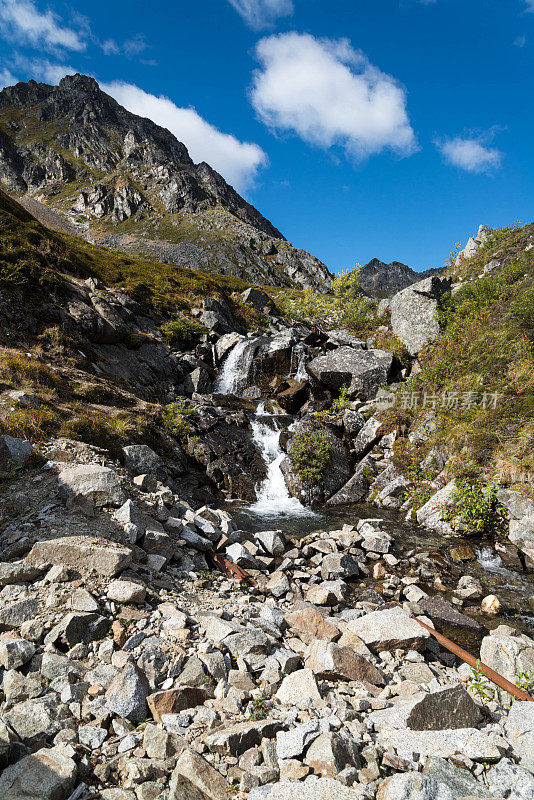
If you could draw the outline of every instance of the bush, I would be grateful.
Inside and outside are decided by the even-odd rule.
[[[207,327],[198,322],[181,317],[170,321],[160,327],[165,339],[169,345],[178,345],[184,347],[190,347],[195,345],[203,334],[207,333]]]
[[[48,409],[38,408],[17,408],[6,416],[0,423],[0,431],[4,434],[17,438],[27,439],[33,442],[40,441],[56,434],[59,424],[59,420],[58,416]]]
[[[109,451],[114,458],[119,458],[123,446],[129,439],[130,434],[135,431],[135,425],[129,415],[122,413],[114,417],[103,414],[93,414],[89,416],[81,416],[64,422],[59,431],[59,436],[85,442],[86,443]]]
[[[340,413],[344,411],[347,406],[347,396],[349,388],[348,384],[343,384],[339,392],[338,398],[334,399],[332,403],[331,410],[335,413]]]
[[[320,484],[324,482],[325,474],[332,457],[332,441],[325,430],[313,430],[295,434],[291,441],[290,448],[290,456],[295,470],[302,481],[312,484]]]
[[[465,478],[458,481],[457,487],[451,496],[451,502],[444,514],[444,519],[452,524],[453,528],[461,528],[465,526],[472,531],[482,535],[505,536],[508,528],[506,507],[497,500],[498,485],[495,481],[487,482],[481,479]]]
[[[197,413],[194,408],[187,406],[182,401],[177,401],[167,406],[163,413],[162,420],[164,429],[168,434],[177,438],[185,445],[190,431],[190,425],[187,418],[193,416]]]

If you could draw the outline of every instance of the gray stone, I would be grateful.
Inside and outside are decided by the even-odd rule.
[[[382,423],[375,417],[370,417],[365,423],[354,440],[352,444],[351,452],[354,458],[359,459],[366,455],[379,440],[381,435],[380,430]],[[375,471],[372,477],[374,477]]]
[[[497,493],[497,498],[499,502],[506,506],[512,519],[516,520],[520,520],[526,516],[534,515],[534,500],[519,492],[509,489],[499,489]]]
[[[91,750],[95,750],[101,747],[108,735],[106,729],[90,725],[80,726],[78,730],[78,739],[80,743]]]
[[[57,733],[59,726],[57,720],[60,712],[59,699],[55,694],[48,694],[43,697],[28,700],[16,704],[4,715],[7,721],[25,744],[30,745],[45,739],[50,739]]]
[[[452,528],[450,524],[443,519],[443,512],[451,502],[451,495],[456,489],[456,483],[453,479],[445,487],[437,491],[416,513],[417,520],[419,524],[443,534],[452,534]]]
[[[470,797],[482,800],[486,800],[495,796],[482,782],[478,780],[466,769],[462,769],[439,757],[431,757],[427,762],[424,768],[424,774],[441,784],[445,784],[451,790],[454,800],[458,800],[463,797]]]
[[[352,476],[338,492],[328,499],[327,505],[333,506],[359,502],[363,500],[367,494],[369,490],[371,482],[376,473],[376,467],[375,460],[370,457],[366,457],[357,466]]]
[[[74,591],[70,599],[70,606],[72,610],[82,612],[98,612],[100,609],[99,603],[95,599],[87,590],[81,588]]]
[[[504,738],[493,732],[469,728],[435,731],[431,730],[419,731],[403,730],[401,737],[397,728],[384,728],[379,731],[378,742],[387,749],[392,748],[399,749],[403,752],[449,758],[458,753],[475,761],[496,761],[500,759],[508,746]]]
[[[76,780],[77,770],[74,760],[64,753],[59,747],[49,749],[41,749],[34,753],[23,758],[11,766],[5,769],[0,776],[0,796],[5,800],[64,800],[69,794]]]
[[[531,800],[534,796],[534,775],[529,771],[522,767],[512,763],[509,759],[503,758],[497,765],[491,768],[487,774],[487,778],[488,786],[496,797],[504,797],[508,800]]]
[[[6,562],[0,562],[0,586],[3,586],[33,581],[41,575],[42,570],[37,567],[30,565],[22,561],[12,563]]]
[[[349,630],[363,640],[370,649],[378,652],[382,650],[394,650],[399,648],[420,650],[424,648],[430,634],[404,611],[398,607],[381,611],[375,611],[347,623]]]
[[[110,541],[107,546],[89,536],[71,536],[36,542],[27,558],[30,564],[50,563],[64,565],[85,573],[93,571],[107,577],[115,576],[124,570],[132,562],[132,551],[128,548],[117,545]]]
[[[129,473],[134,477],[143,474],[150,474],[155,475],[156,479],[164,482],[167,478],[167,473],[162,460],[151,448],[146,445],[130,445],[123,448],[123,453],[125,466]]]
[[[98,507],[109,506],[119,506],[124,503],[125,497],[119,478],[115,472],[109,468],[94,464],[83,464],[65,468],[59,472],[58,481],[60,493],[65,500],[76,500],[83,499]]]
[[[123,603],[138,604],[144,602],[146,595],[146,590],[144,586],[140,584],[125,580],[114,580],[108,585],[107,595],[108,599]]]
[[[396,774],[382,782],[379,786],[376,796],[376,800],[455,800],[455,796],[449,786],[425,775],[415,772],[408,772],[403,774]]]
[[[348,554],[336,553],[326,554],[321,563],[321,575],[324,580],[335,580],[340,578],[346,580],[357,577],[359,573],[358,565],[354,557]]]
[[[145,674],[132,664],[128,663],[119,676],[115,679],[106,692],[106,706],[110,713],[135,722],[140,722],[146,717],[148,708],[147,699],[150,690]]]
[[[358,348],[343,346],[322,355],[318,356],[307,364],[307,371],[319,382],[334,392],[338,392],[344,385],[348,385],[348,394],[352,397],[357,396],[364,400],[374,399],[379,388],[387,379],[387,370],[378,358],[372,352]]]
[[[285,542],[281,532],[277,531],[262,531],[255,533],[255,541],[261,546],[263,550],[269,554],[276,556],[282,555],[285,551]]]
[[[478,621],[460,612],[450,603],[441,596],[437,595],[432,597],[424,597],[418,601],[418,608],[433,621],[438,622],[443,622],[457,627],[470,629],[474,631],[482,631],[483,627]]]
[[[502,626],[492,631],[491,635],[485,637],[482,641],[480,652],[481,661],[512,682],[516,683],[518,674],[523,673],[532,674],[534,670],[534,640],[524,634],[518,635],[510,635],[510,630]]]
[[[520,764],[534,773],[534,703],[529,701],[521,701],[515,700],[513,703],[509,713],[505,728],[507,737],[510,740],[513,751]]]
[[[407,719],[407,725],[410,729],[418,731],[427,730],[438,730],[475,727],[478,723],[480,716],[478,707],[462,685],[458,685],[445,688],[426,694],[412,709]]]
[[[263,739],[272,739],[285,725],[279,720],[266,719],[255,721],[246,721],[223,727],[205,737],[205,743],[211,752],[235,756],[240,756],[248,750],[261,744]]]
[[[315,677],[311,669],[302,669],[294,672],[284,677],[281,685],[276,694],[276,699],[283,705],[295,705],[310,699],[315,706],[320,706],[324,703],[321,698]]]
[[[190,525],[186,525],[180,533],[180,537],[190,546],[197,550],[205,552],[213,548],[213,543],[208,539],[198,534]]]
[[[61,644],[69,648],[81,642],[88,644],[93,641],[103,639],[109,631],[110,622],[107,618],[95,613],[81,613],[71,612],[64,617],[45,637],[45,644]]]
[[[347,736],[343,736],[334,732],[322,733],[322,734],[313,741],[308,750],[304,759],[305,763],[311,766],[315,774],[319,774],[325,777],[334,777],[347,767],[359,768],[361,766],[357,744]]]
[[[180,756],[171,777],[169,785],[169,797],[175,800],[182,800],[179,793],[179,786],[183,777],[187,780],[210,800],[219,800],[230,795],[231,787],[223,776],[210,764],[198,754],[186,749]]]
[[[25,466],[28,462],[33,454],[33,446],[29,441],[18,438],[15,438],[5,434],[2,438],[5,445],[9,451],[9,456],[12,462],[19,468]]]
[[[7,670],[16,669],[22,666],[30,660],[35,653],[36,648],[32,642],[18,638],[4,638],[0,640],[0,666]]]
[[[320,734],[320,724],[318,719],[313,719],[308,722],[296,726],[288,731],[281,731],[276,734],[276,751],[278,760],[297,758],[303,754],[306,749]]]
[[[441,331],[438,319],[438,308],[441,297],[450,289],[452,279],[432,276],[408,287],[392,297],[390,307],[393,333],[401,340],[412,356],[417,355],[428,342],[434,340],[440,335]]]
[[[359,681],[377,685],[384,685],[384,679],[381,673],[371,662],[351,648],[320,640],[311,642],[306,654],[305,667],[311,669],[318,679],[355,681]]]
[[[15,602],[10,604],[0,610],[0,630],[12,629],[20,627],[23,623],[33,619],[37,614],[39,606],[38,600],[34,599],[28,599]]]
[[[252,789],[248,796],[248,800],[298,800],[335,800],[362,800],[363,795],[362,786],[346,787],[337,780],[330,778],[321,778],[309,777],[303,782],[296,782],[292,780],[283,780],[267,786]]]

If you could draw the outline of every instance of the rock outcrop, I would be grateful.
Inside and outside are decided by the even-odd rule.
[[[390,307],[393,333],[401,340],[412,356],[416,356],[426,343],[437,338],[441,332],[437,312],[440,299],[450,288],[451,284],[450,278],[429,277],[396,294],[391,300]]]

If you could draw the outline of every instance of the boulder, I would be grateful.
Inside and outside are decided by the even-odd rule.
[[[342,735],[336,732],[323,733],[314,740],[308,749],[303,762],[310,766],[315,774],[325,777],[335,777],[347,767],[359,768],[361,766],[357,744],[347,735]]]
[[[321,564],[321,575],[324,580],[336,580],[338,579],[349,580],[359,575],[359,567],[354,557],[348,554],[340,553],[333,553],[325,555]]]
[[[276,750],[278,761],[283,760],[296,758],[302,755],[306,749],[320,734],[321,730],[319,720],[313,719],[305,723],[300,724],[287,731],[278,732],[276,736]]]
[[[295,471],[290,456],[282,461],[280,467],[290,494],[298,499],[306,505],[311,505],[316,502],[322,502],[338,492],[347,482],[352,474],[351,459],[347,448],[344,443],[330,432],[326,430],[330,443],[330,461],[324,472],[324,481],[320,484],[311,484],[303,481]],[[314,430],[317,425],[308,420],[299,422],[295,430],[296,434]],[[291,454],[291,443],[288,449]]]
[[[450,290],[451,279],[431,276],[405,289],[393,296],[390,307],[391,313],[391,323],[393,332],[406,347],[412,356],[416,356],[422,349],[426,343],[435,339],[439,336],[441,331],[438,319],[438,313],[439,301],[446,292]]]
[[[378,685],[384,685],[384,679],[380,671],[367,659],[349,647],[345,647],[331,642],[316,640],[311,643],[307,651],[305,661],[305,667],[311,669],[318,679],[334,680],[357,681]]]
[[[0,666],[7,670],[17,669],[32,659],[36,649],[32,642],[18,638],[2,638],[0,641]]]
[[[311,605],[306,607],[286,614],[285,619],[290,628],[297,632],[300,638],[305,642],[310,642],[315,639],[329,641],[334,641],[340,637],[340,631],[335,622],[322,614],[318,609]]]
[[[276,699],[283,705],[293,706],[310,699],[316,707],[322,706],[323,702],[320,695],[316,679],[312,670],[308,668],[307,669],[297,670],[289,675],[285,676],[279,689],[276,694]]]
[[[123,452],[125,467],[133,478],[142,474],[150,474],[155,476],[159,480],[163,482],[167,480],[167,472],[161,458],[151,448],[146,445],[130,445],[123,448]]]
[[[453,479],[445,487],[437,491],[416,513],[417,520],[419,524],[443,534],[452,534],[452,526],[443,519],[443,512],[450,503],[452,494],[456,489],[456,483]]]
[[[99,640],[105,637],[109,630],[110,622],[108,618],[95,613],[81,613],[71,612],[64,617],[60,622],[55,625],[45,638],[45,645],[53,644],[59,649],[70,649],[76,644],[83,642],[87,644],[93,641]]]
[[[361,459],[369,452],[380,439],[380,430],[382,423],[375,417],[370,417],[365,423],[360,430],[352,443],[351,452],[354,458]]]
[[[295,800],[298,796],[298,800],[362,800],[361,787],[349,787],[345,786],[337,780],[327,777],[321,778],[309,777],[304,781],[296,782],[292,780],[284,780],[265,786],[252,789],[248,796],[248,800]]]
[[[156,723],[161,723],[163,714],[177,714],[182,711],[203,705],[208,696],[204,689],[196,687],[183,686],[175,689],[163,690],[149,695],[146,699],[151,713]]]
[[[182,778],[187,780],[209,800],[217,800],[230,796],[231,788],[227,781],[216,769],[198,754],[186,749],[180,756],[172,773],[169,785],[169,798],[176,800],[182,800],[179,790]]]
[[[362,640],[372,650],[376,652],[384,650],[394,650],[399,648],[420,650],[424,648],[430,635],[417,621],[409,617],[408,613],[397,607],[381,611],[375,611],[347,623],[347,627]]]
[[[101,543],[101,540],[88,536],[70,536],[36,542],[26,559],[30,565],[46,563],[62,565],[78,570],[83,573],[94,572],[107,577],[115,576],[128,567],[132,560],[132,551],[128,548],[117,545],[111,541],[106,545]]]
[[[26,756],[4,770],[0,776],[0,796],[5,800],[63,800],[68,797],[75,783],[77,772],[75,761],[58,747],[49,749],[43,748],[32,754]]]
[[[437,595],[432,597],[425,597],[417,601],[418,608],[436,624],[443,623],[457,627],[469,629],[476,631],[484,631],[483,626],[476,620],[460,612],[450,603],[441,596]]]
[[[521,673],[533,674],[534,670],[534,640],[524,634],[512,635],[511,629],[506,626],[500,626],[482,640],[480,651],[480,657],[481,661],[515,684],[517,680],[517,675]]]
[[[464,688],[460,685],[446,687],[427,694],[413,707],[407,718],[407,727],[414,731],[453,729],[474,727],[479,723],[480,713],[478,707]]]
[[[6,458],[3,458],[0,452],[0,467],[5,468],[11,462],[15,467],[20,468],[26,465],[32,456],[34,451],[31,442],[23,439],[13,437],[5,435],[0,437],[0,441],[7,450]],[[2,465],[3,460],[7,463]]]
[[[366,457],[358,464],[353,475],[342,488],[327,500],[327,505],[332,506],[361,502],[365,498],[369,491],[372,479],[376,474],[376,461],[370,457]]]
[[[500,762],[489,770],[487,774],[488,787],[493,793],[495,797],[504,797],[508,800],[530,800],[534,795],[534,775],[529,771],[522,767],[515,764],[505,757]]]
[[[254,287],[250,287],[241,294],[242,301],[253,308],[256,312],[262,312],[266,308],[270,311],[273,306],[273,302],[269,296],[263,291]]]
[[[146,590],[144,586],[140,584],[125,580],[115,580],[110,582],[107,592],[108,599],[121,603],[130,604],[139,604],[144,602],[146,594]]]
[[[0,562],[0,587],[27,582],[34,581],[40,576],[43,570],[37,567],[30,565],[23,561],[13,563],[5,562]]]
[[[94,464],[83,464],[63,469],[59,472],[58,481],[60,493],[65,500],[70,501],[84,500],[97,507],[112,506],[121,506],[126,499],[119,478],[115,472],[109,468]]]
[[[424,768],[424,774],[441,784],[445,784],[452,792],[455,800],[464,797],[476,798],[478,800],[487,800],[496,797],[482,782],[478,780],[467,770],[454,765],[442,758],[436,757],[431,757],[427,762]]]
[[[461,265],[464,261],[468,260],[474,256],[488,240],[490,232],[486,225],[481,224],[476,235],[469,238],[466,246],[456,255],[455,264],[457,266]]]
[[[529,770],[534,773],[534,703],[529,701],[521,701],[515,700],[511,707],[505,727],[507,737],[511,743],[512,749],[520,764]]]
[[[433,778],[416,772],[407,772],[403,774],[396,774],[382,782],[379,786],[376,796],[376,800],[411,800],[456,800],[456,797],[450,787],[443,783],[439,782]]]
[[[27,599],[11,603],[0,610],[0,631],[18,628],[25,622],[32,620],[38,612],[40,602],[36,599]]]
[[[128,663],[120,674],[109,687],[106,693],[106,706],[109,712],[125,719],[129,719],[133,722],[140,722],[147,716],[147,699],[150,689],[145,674],[132,663]]]
[[[404,753],[418,753],[423,756],[436,756],[444,758],[450,758],[460,753],[465,757],[477,761],[485,761],[494,762],[499,760],[506,751],[508,747],[506,740],[494,732],[470,728],[416,731],[405,729],[399,736],[399,729],[386,727],[379,731],[378,743],[387,749],[391,748],[400,750]]]
[[[373,399],[381,385],[386,382],[388,371],[384,365],[383,361],[378,359],[376,355],[369,351],[358,348],[343,346],[322,355],[318,356],[307,364],[306,368],[309,373],[316,381],[325,386],[333,392],[337,394],[344,385],[348,386],[348,396],[353,397],[357,396],[361,399],[366,400]]]

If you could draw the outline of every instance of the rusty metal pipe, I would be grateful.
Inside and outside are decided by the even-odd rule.
[[[432,635],[439,643],[472,667],[479,670],[490,680],[498,686],[519,700],[534,702],[534,698],[525,691],[521,689],[496,672],[490,667],[474,657],[468,652],[414,616],[412,618],[416,621]]]

